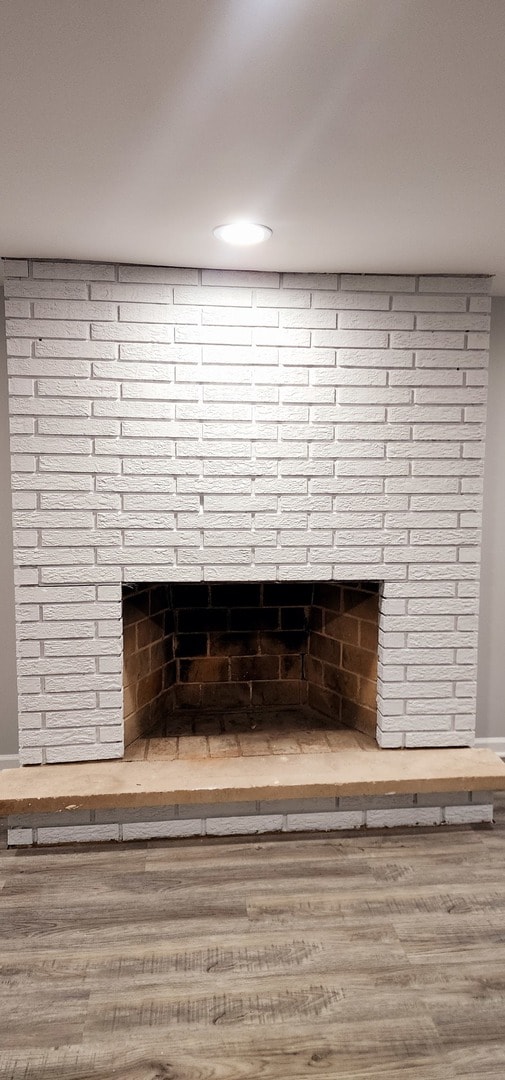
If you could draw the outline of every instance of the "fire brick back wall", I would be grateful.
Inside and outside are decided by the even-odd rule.
[[[354,583],[343,586],[336,582],[312,583],[299,581],[286,583],[190,583],[170,585],[128,584],[123,591],[123,672],[125,745],[141,734],[147,734],[158,721],[179,710],[215,710],[310,704],[338,725],[342,722],[374,736],[377,716],[378,587],[377,583]],[[186,730],[182,721],[181,731],[189,735],[191,720]]]
[[[233,583],[173,585],[172,591],[176,632],[177,682],[174,694],[174,707],[219,709],[276,705],[296,705],[308,700],[303,668],[303,655],[307,648],[308,628],[307,608],[312,594],[312,585],[300,581],[288,584]]]
[[[121,581],[383,580],[380,608],[377,736],[382,746],[442,746],[471,744],[474,732],[481,495],[490,278],[252,273],[66,262],[5,261],[10,392],[21,758],[24,763],[121,756],[123,747],[121,649]]]

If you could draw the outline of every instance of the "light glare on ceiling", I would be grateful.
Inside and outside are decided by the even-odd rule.
[[[272,234],[272,229],[265,225],[246,221],[238,221],[220,225],[213,229],[213,235],[217,238],[227,243],[238,246],[248,246],[260,243],[268,239]]]

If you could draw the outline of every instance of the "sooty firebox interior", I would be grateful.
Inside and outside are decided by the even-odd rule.
[[[368,735],[375,736],[379,582],[340,582],[233,583],[134,584],[123,587],[125,745],[153,732],[161,737],[215,735],[262,729],[279,710],[296,726],[307,727],[309,715],[316,715],[325,728],[352,727]]]

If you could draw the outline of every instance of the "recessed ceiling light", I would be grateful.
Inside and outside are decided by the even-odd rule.
[[[217,238],[229,244],[240,246],[246,246],[258,244],[268,239],[272,234],[272,230],[267,226],[261,224],[244,221],[239,221],[220,225],[213,229],[213,235]]]

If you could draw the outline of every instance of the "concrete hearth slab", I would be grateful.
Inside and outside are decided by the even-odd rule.
[[[297,756],[285,755],[222,759],[211,758],[170,761],[112,761],[27,767],[0,772],[0,815],[64,810],[118,808],[242,801],[360,795],[394,795],[409,792],[471,791],[505,789],[505,763],[491,751],[467,748],[447,749],[344,751]]]

